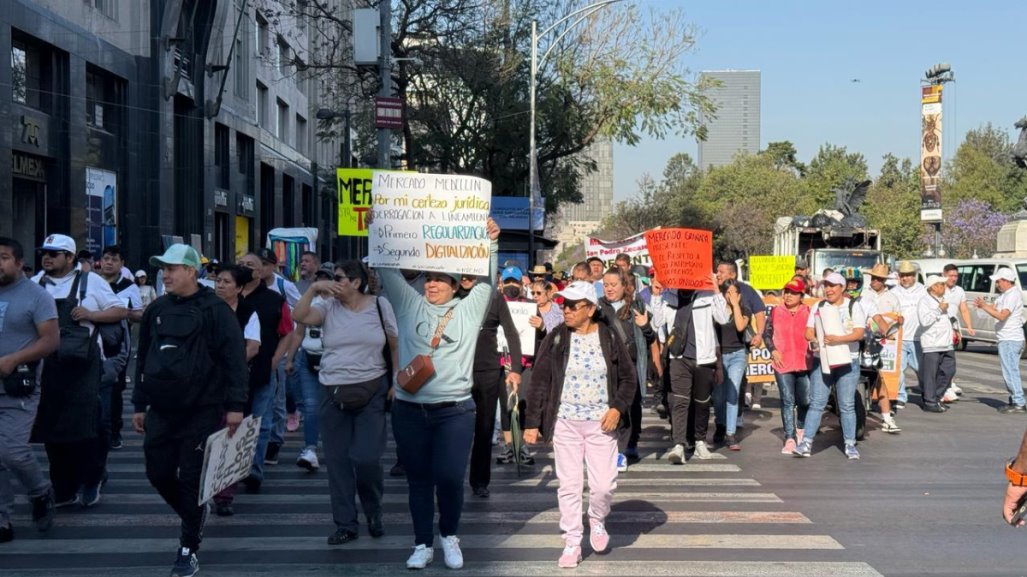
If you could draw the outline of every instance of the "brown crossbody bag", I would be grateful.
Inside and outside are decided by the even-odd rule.
[[[410,363],[399,371],[397,377],[397,384],[407,393],[412,395],[417,393],[422,387],[435,373],[432,357],[441,342],[441,338],[446,327],[454,314],[455,307],[452,307],[442,318],[431,341],[431,353],[418,355],[413,358]]]

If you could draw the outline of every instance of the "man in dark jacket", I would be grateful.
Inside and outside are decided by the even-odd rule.
[[[181,519],[180,548],[171,577],[190,577],[198,571],[197,552],[201,539],[207,507],[197,505],[207,436],[217,431],[224,417],[231,435],[241,422],[247,398],[247,370],[242,332],[232,310],[209,289],[198,284],[199,255],[191,246],[175,243],[163,255],[150,258],[150,265],[162,268],[166,293],[147,308],[142,318],[135,386],[132,399],[134,405],[133,428],[143,434],[147,478]]]

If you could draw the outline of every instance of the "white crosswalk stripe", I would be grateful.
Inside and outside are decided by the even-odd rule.
[[[770,492],[724,454],[715,453],[715,460],[672,466],[661,458],[669,443],[664,424],[647,412],[642,445],[644,458],[619,477],[613,510],[607,521],[613,550],[598,557],[585,545],[585,559],[576,573],[621,577],[808,576],[881,577],[876,570],[829,535],[819,532],[815,523]],[[203,575],[229,577],[265,574],[380,576],[400,574],[413,543],[405,480],[386,477],[383,519],[387,536],[372,540],[362,526],[360,539],[334,548],[324,543],[333,528],[325,472],[307,473],[292,465],[302,443],[299,433],[289,433],[280,465],[269,467],[261,494],[238,493],[235,516],[209,520],[199,558]],[[110,481],[99,506],[86,510],[61,510],[55,529],[43,537],[31,529],[27,501],[19,499],[15,516],[16,540],[0,546],[4,577],[48,575],[105,575],[116,576],[165,575],[176,551],[178,521],[145,479],[139,437],[129,434],[123,450],[110,454]],[[518,475],[512,465],[493,465],[492,498],[484,500],[467,493],[460,537],[465,556],[464,576],[519,575],[533,577],[567,575],[555,564],[562,545],[551,451],[539,451],[535,466]],[[426,575],[448,574],[439,549]],[[386,471],[395,459],[391,447],[384,457]]]

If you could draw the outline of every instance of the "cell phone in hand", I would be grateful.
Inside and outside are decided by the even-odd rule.
[[[1018,502],[1009,521],[1012,526],[1017,527],[1021,521],[1024,521],[1027,516],[1027,495],[1024,495]]]

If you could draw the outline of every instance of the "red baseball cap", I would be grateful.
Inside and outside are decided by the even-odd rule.
[[[786,284],[783,289],[784,291],[789,292],[804,293],[806,289],[805,283],[799,279],[793,279]]]

